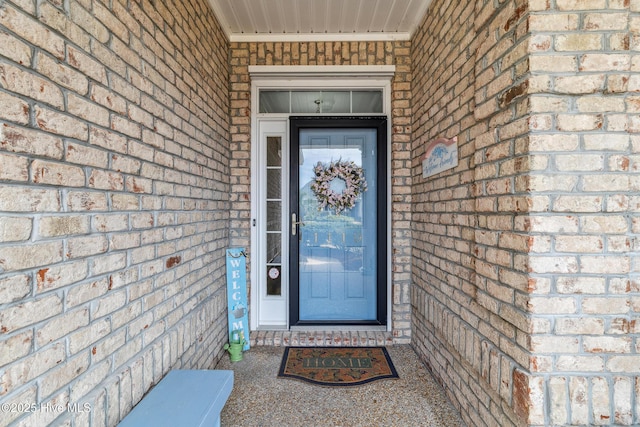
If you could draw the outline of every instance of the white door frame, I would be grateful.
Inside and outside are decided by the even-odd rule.
[[[284,237],[289,225],[288,211],[288,197],[283,197],[282,212],[283,249],[281,273],[282,277],[282,298],[266,297],[266,264],[265,223],[263,203],[266,197],[263,169],[266,170],[264,148],[260,145],[269,136],[281,136],[283,123],[285,132],[282,147],[283,173],[283,194],[289,194],[288,163],[289,142],[288,127],[289,114],[259,114],[259,90],[264,89],[378,89],[383,91],[383,114],[388,118],[387,151],[387,233],[391,231],[391,81],[395,71],[395,66],[249,66],[251,80],[251,248],[250,271],[251,294],[250,305],[250,330],[264,329],[269,330],[289,328],[288,273],[288,239]],[[387,330],[391,331],[392,305],[391,280],[392,264],[391,239],[387,241]],[[274,319],[272,314],[280,311],[280,318]],[[348,117],[355,114],[343,114]]]

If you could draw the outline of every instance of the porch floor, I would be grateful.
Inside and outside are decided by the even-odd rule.
[[[234,371],[235,379],[233,391],[221,414],[222,427],[239,426],[279,427],[284,426],[439,426],[453,427],[464,425],[459,415],[447,398],[443,390],[436,382],[409,345],[392,345],[390,336],[383,332],[282,332],[255,332],[251,337],[251,349],[243,354],[243,361],[231,363],[226,354],[215,369],[230,369]],[[386,346],[400,378],[375,381],[361,386],[351,387],[322,387],[287,378],[277,378],[284,346],[329,346],[333,345],[370,346]]]

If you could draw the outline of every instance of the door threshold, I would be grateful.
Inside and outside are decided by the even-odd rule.
[[[377,331],[386,332],[388,328],[384,325],[304,325],[300,326],[291,326],[290,331],[303,332],[307,331],[312,332],[318,331],[333,332],[347,332],[360,331],[364,332],[371,331]]]
[[[389,346],[394,345],[395,340],[391,331],[381,330],[374,330],[372,326],[363,325],[357,330],[348,330],[342,329],[335,331],[331,331],[324,328],[317,330],[309,330],[309,326],[301,330],[291,330],[251,331],[250,338],[250,346],[271,346],[275,347],[298,346],[314,347],[331,346],[351,346],[355,347],[378,346]],[[357,326],[349,325],[348,328],[358,328]],[[380,328],[380,326],[375,326],[375,328]],[[368,328],[368,330],[363,330],[363,328]]]

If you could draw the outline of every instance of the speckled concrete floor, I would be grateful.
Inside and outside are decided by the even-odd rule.
[[[221,415],[222,427],[241,426],[279,427],[284,426],[364,426],[440,426],[447,427],[464,426],[460,416],[446,398],[442,389],[432,378],[410,346],[391,346],[387,348],[400,378],[380,380],[356,387],[323,387],[288,378],[276,378],[284,349],[280,347],[257,346],[244,353],[243,361],[231,363],[226,355],[216,369],[234,369],[234,389]]]

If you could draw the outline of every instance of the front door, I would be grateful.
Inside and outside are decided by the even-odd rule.
[[[290,325],[357,324],[382,325],[386,323],[386,193],[386,117],[363,118],[290,117],[290,202],[291,218],[289,230],[290,240]]]

